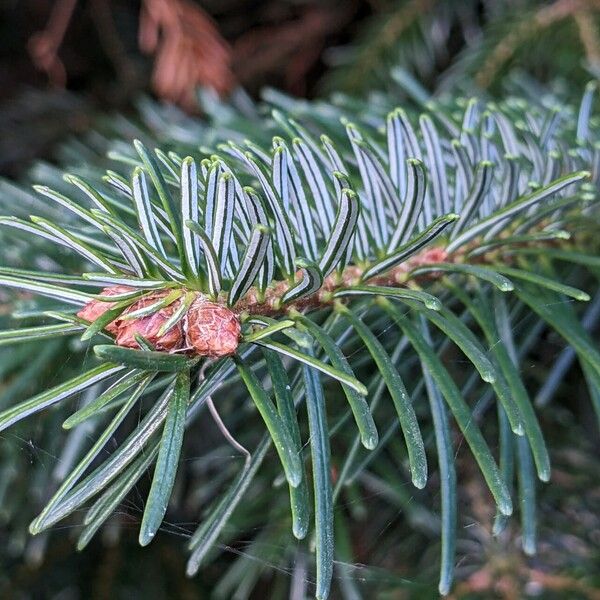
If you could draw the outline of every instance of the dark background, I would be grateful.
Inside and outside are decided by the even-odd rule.
[[[3,0],[0,5],[0,174],[15,176],[22,172],[33,157],[48,157],[54,144],[68,133],[85,131],[90,125],[96,112],[131,111],[133,100],[142,93],[150,93],[161,99],[174,101],[189,112],[198,111],[191,96],[196,85],[214,87],[224,96],[238,84],[254,95],[266,84],[297,95],[313,96],[327,67],[327,49],[348,43],[366,20],[376,13],[375,4],[362,0],[346,0],[294,2],[267,0],[206,0],[202,2],[171,0],[158,4],[158,10],[171,10],[173,20],[181,19],[185,28],[176,34],[183,41],[172,51],[163,47],[142,51],[138,42],[142,2],[131,0]],[[185,71],[184,95],[168,73]],[[195,73],[187,61],[206,66]],[[156,71],[163,68],[163,83],[157,82]],[[170,21],[167,13],[159,27]],[[214,30],[209,36],[204,29]]]

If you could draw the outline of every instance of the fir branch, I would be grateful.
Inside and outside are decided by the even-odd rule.
[[[585,279],[571,281],[568,270],[553,265],[575,263],[579,273],[597,274],[597,263],[587,254],[583,227],[572,219],[579,211],[590,224],[597,218],[598,150],[593,143],[598,125],[591,109],[591,86],[575,120],[563,119],[538,104],[441,101],[421,119],[390,106],[303,104],[277,96],[294,114],[279,110],[262,131],[238,114],[234,129],[217,122],[218,131],[256,130],[256,141],[225,144],[192,160],[193,147],[151,152],[148,145],[118,146],[116,170],[81,180],[68,178],[85,196],[75,200],[46,186],[30,203],[38,214],[30,224],[16,203],[0,200],[13,214],[0,220],[5,248],[23,248],[26,264],[47,265],[50,272],[3,268],[1,280],[7,288],[50,297],[57,307],[38,299],[30,315],[61,320],[60,326],[32,325],[0,335],[1,345],[54,337],[87,327],[83,341],[91,345],[102,328],[113,341],[93,347],[101,365],[0,413],[4,427],[88,388],[97,391],[64,422],[68,429],[119,410],[31,528],[34,533],[47,529],[97,495],[79,544],[85,545],[154,460],[158,461],[140,538],[145,545],[159,529],[174,482],[185,431],[225,386],[244,409],[243,446],[256,449],[225,495],[218,484],[213,490],[214,507],[191,539],[188,572],[194,574],[236,510],[252,510],[240,501],[267,468],[270,480],[287,478],[290,499],[270,491],[283,522],[291,508],[293,534],[300,539],[308,534],[309,501],[314,500],[318,595],[327,597],[334,565],[333,516],[340,495],[382,467],[380,449],[402,431],[412,480],[419,489],[426,484],[432,431],[441,469],[447,477],[442,490],[443,553],[440,590],[449,590],[456,543],[456,488],[448,419],[457,421],[503,516],[512,512],[507,444],[517,435],[518,496],[528,515],[533,513],[531,456],[541,480],[548,480],[550,467],[543,437],[516,363],[526,343],[509,335],[515,315],[536,314],[572,344],[592,388],[598,379],[600,361],[597,349],[563,295],[586,301]],[[473,389],[491,400],[496,396],[504,422],[499,466],[493,459],[487,428],[469,402]],[[121,444],[85,478],[84,470],[137,401],[144,415]],[[295,407],[307,401],[314,496],[307,494],[307,456]],[[337,436],[351,448],[337,484],[332,481],[331,438]],[[465,384],[458,384],[444,355],[450,346],[464,354]],[[261,420],[248,420],[248,393],[269,434],[257,446],[254,434]],[[338,415],[324,409],[336,400],[335,386],[341,389],[349,406]],[[272,440],[282,466],[261,464]],[[379,460],[356,462],[356,449],[361,442]],[[526,550],[534,549],[535,533],[528,524]],[[287,137],[270,138],[274,121]],[[380,436],[374,424],[390,421]],[[33,247],[31,233],[44,242]]]

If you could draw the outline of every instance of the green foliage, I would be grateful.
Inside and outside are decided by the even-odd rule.
[[[454,93],[466,85],[499,93],[509,77],[515,77],[514,69],[521,70],[516,80],[522,80],[525,72],[539,83],[563,78],[582,89],[590,77],[597,77],[600,70],[600,8],[596,2],[581,1],[497,0],[480,2],[472,0],[402,0],[378,3],[373,16],[360,28],[358,36],[349,45],[330,52],[332,70],[326,74],[323,88],[336,94],[342,91],[356,95],[370,94],[373,89],[389,89],[391,82],[402,89],[403,96],[419,105],[427,102],[430,89],[438,95],[444,92]],[[538,86],[538,92],[543,93],[544,89]]]
[[[70,348],[72,377],[26,400],[22,390],[0,396],[2,429],[56,404],[69,437],[93,424],[91,449],[81,443],[48,503],[29,528],[36,535],[87,507],[77,545],[84,547],[156,462],[142,520],[140,543],[147,544],[155,537],[180,479],[194,480],[186,468],[186,445],[213,402],[222,406],[236,437],[252,450],[242,469],[227,468],[202,499],[198,528],[190,535],[188,573],[194,574],[213,557],[218,543],[269,518],[279,539],[290,540],[278,563],[284,568],[315,548],[317,598],[328,597],[338,554],[351,563],[351,548],[334,542],[348,535],[341,500],[374,479],[399,493],[409,480],[420,490],[437,463],[441,494],[439,517],[426,514],[441,538],[440,593],[451,590],[459,533],[457,451],[464,438],[499,510],[495,528],[499,531],[518,504],[521,513],[524,551],[535,551],[535,475],[544,482],[550,478],[548,451],[518,360],[527,340],[513,333],[516,320],[531,317],[534,345],[546,326],[564,337],[581,362],[599,418],[600,352],[582,324],[575,301],[587,301],[599,275],[591,235],[598,226],[598,122],[591,109],[593,88],[589,87],[579,110],[566,103],[560,112],[515,97],[495,104],[475,99],[441,99],[420,117],[395,108],[391,95],[370,103],[339,96],[336,103],[297,101],[269,92],[260,117],[227,104],[213,106],[213,124],[191,120],[170,129],[161,109],[148,104],[141,111],[155,120],[143,142],[113,144],[111,170],[104,173],[99,157],[74,167],[64,179],[49,165],[34,173],[48,184],[33,194],[4,183],[1,190],[4,260],[0,280],[16,304],[0,340],[2,359],[34,339],[60,360]],[[179,299],[186,308],[195,290],[241,314],[242,342],[235,356],[216,359],[157,351],[141,338],[139,350],[117,346],[99,324],[79,320],[73,313],[107,286],[123,284],[135,290],[116,297],[118,311],[153,291],[165,290],[166,296],[137,315],[147,314]],[[495,397],[499,433],[475,410],[478,399]],[[74,409],[71,401],[84,391],[85,403]],[[280,461],[264,461],[272,444]],[[184,308],[163,329],[183,318]],[[21,292],[37,295],[23,304]],[[24,376],[7,362],[6,372]],[[517,475],[516,503],[510,496]],[[459,369],[448,356],[461,357]]]

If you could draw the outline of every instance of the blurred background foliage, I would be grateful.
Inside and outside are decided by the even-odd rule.
[[[225,97],[239,86],[254,96],[267,85],[295,95],[313,97],[328,91],[363,95],[386,86],[391,78],[404,83],[418,100],[421,91],[439,92],[465,87],[465,78],[476,87],[498,93],[506,74],[522,69],[541,83],[561,79],[581,89],[590,78],[597,76],[600,68],[600,3],[596,0],[461,0],[202,0],[3,0],[0,7],[0,173],[15,175],[27,169],[27,159],[50,156],[57,141],[70,132],[79,133],[94,127],[96,114],[117,110],[130,115],[140,94],[151,93],[192,113],[200,111],[195,95],[198,87],[212,88]]]
[[[401,0],[141,0],[4,0],[0,5],[0,172],[7,177],[1,191],[19,195],[9,178],[26,182],[57,177],[61,164],[87,161],[99,167],[112,140],[139,137],[175,144],[211,134],[200,122],[185,115],[207,115],[225,127],[228,112],[220,97],[252,110],[244,94],[256,97],[265,86],[310,99],[327,93],[334,102],[348,102],[348,94],[377,101],[377,93],[395,94],[397,104],[425,105],[430,98],[447,94],[534,94],[550,89],[571,100],[579,99],[585,84],[600,73],[600,2],[593,0]],[[0,475],[0,596],[8,598],[256,598],[305,597],[309,565],[296,557],[290,569],[281,568],[281,520],[274,519],[272,528],[255,529],[260,512],[283,509],[268,506],[270,482],[234,514],[248,536],[224,541],[224,551],[194,579],[187,579],[180,542],[197,524],[197,508],[231,465],[231,452],[211,428],[186,448],[196,480],[211,480],[206,490],[177,490],[182,501],[153,545],[141,550],[136,543],[144,493],[127,498],[114,523],[80,555],[67,535],[29,537],[21,504],[42,505],[49,480],[61,478],[62,444],[53,434],[63,417],[57,414],[30,424],[27,437],[18,438],[11,432],[0,438],[1,464],[14,473]],[[579,369],[572,365],[553,394],[553,410],[542,415],[554,466],[552,485],[539,486],[539,552],[534,558],[522,555],[516,526],[493,538],[489,532],[494,515],[470,455],[459,458],[463,520],[454,598],[600,598],[600,483],[599,441]],[[336,578],[346,598],[358,586],[364,598],[434,598],[439,543],[432,533],[425,494],[417,504],[402,481],[393,486],[393,454],[387,449],[377,462],[378,477],[361,482],[373,495],[352,497],[335,518],[347,518],[353,565],[345,572],[343,555]],[[70,363],[56,365],[50,344],[35,355],[27,345],[3,356],[0,364],[2,404],[34,392],[59,369],[69,371]],[[563,347],[558,339],[548,335],[547,343],[527,358],[526,373],[539,387]],[[16,365],[27,361],[30,365],[15,378]],[[600,335],[597,314],[589,329]],[[0,305],[0,320],[9,309]]]

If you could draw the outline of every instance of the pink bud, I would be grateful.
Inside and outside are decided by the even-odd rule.
[[[78,317],[91,323],[95,321],[107,311],[113,308],[116,304],[116,302],[109,302],[92,299],[77,313]],[[113,296],[127,293],[133,291],[134,288],[123,285],[117,285],[102,289],[101,295],[106,296]],[[111,333],[116,334],[117,329],[116,325],[113,321],[104,328]]]
[[[241,328],[238,316],[227,308],[199,297],[191,305],[185,320],[186,346],[193,348],[196,354],[215,358],[233,354],[238,348]]]
[[[139,344],[135,338],[136,334],[143,337],[159,351],[171,351],[181,349],[184,339],[181,321],[176,324],[161,336],[159,331],[180,305],[181,299],[176,300],[169,305],[149,315],[130,319],[123,319],[127,314],[146,307],[165,297],[169,292],[161,291],[142,298],[126,309],[115,322],[117,329],[116,345],[132,348],[139,348]]]
[[[440,247],[434,247],[428,249],[417,255],[412,259],[413,266],[438,263],[445,262],[448,256],[448,255],[445,249]]]

